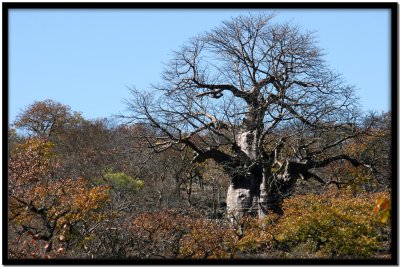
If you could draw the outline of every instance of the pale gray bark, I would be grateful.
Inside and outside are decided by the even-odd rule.
[[[239,174],[233,174],[239,176],[237,179],[233,178],[231,179],[231,183],[228,189],[227,196],[227,212],[229,217],[238,218],[248,214],[255,214],[259,211],[260,185],[258,177],[254,177],[254,174],[250,172],[251,166],[245,163],[243,167],[243,173]],[[256,136],[253,131],[245,131],[240,133],[236,136],[237,144],[241,151],[245,153],[251,161],[248,163],[254,162],[256,158],[257,143]]]

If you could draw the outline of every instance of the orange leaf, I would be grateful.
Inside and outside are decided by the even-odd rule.
[[[381,195],[376,202],[376,205],[379,206],[383,203],[384,199],[383,195],[382,197]]]
[[[380,209],[382,210],[386,210],[390,209],[390,203],[388,199],[386,199],[383,201],[384,202],[380,204]]]
[[[376,205],[373,210],[373,213],[376,214],[379,212],[379,205]]]

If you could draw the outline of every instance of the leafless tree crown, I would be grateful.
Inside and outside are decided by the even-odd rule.
[[[360,134],[362,130],[357,125],[360,114],[353,86],[346,85],[340,74],[333,72],[323,58],[323,54],[319,48],[313,32],[304,31],[298,26],[288,23],[273,23],[274,15],[259,14],[237,17],[223,23],[214,29],[196,36],[174,53],[173,59],[167,63],[162,76],[162,82],[153,86],[154,91],[146,93],[132,88],[133,99],[126,101],[131,112],[130,119],[136,122],[149,123],[158,130],[164,142],[159,141],[155,147],[160,150],[172,147],[181,148],[185,146],[195,150],[197,157],[193,160],[200,162],[210,158],[222,163],[232,162],[236,156],[242,154],[237,147],[241,133],[250,132],[255,146],[253,158],[256,162],[267,160],[271,162],[282,162],[282,150],[293,161],[307,164],[307,169],[321,167],[338,160],[350,160],[348,156],[332,152],[345,141]],[[230,145],[231,153],[220,148]],[[355,160],[351,160],[355,165],[362,164]]]

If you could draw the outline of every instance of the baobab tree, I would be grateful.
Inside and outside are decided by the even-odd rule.
[[[160,83],[152,86],[154,90],[150,92],[131,89],[132,99],[126,100],[130,113],[124,117],[132,122],[149,124],[158,131],[157,140],[150,145],[158,151],[190,148],[193,152],[193,162],[200,163],[210,158],[221,165],[230,178],[230,184],[227,195],[227,208],[229,216],[238,217],[249,214],[264,216],[270,211],[281,214],[280,202],[292,192],[297,179],[315,179],[322,184],[333,183],[319,170],[332,163],[348,161],[355,166],[372,167],[343,153],[340,148],[348,140],[366,132],[368,127],[359,127],[360,113],[353,87],[345,83],[340,75],[333,72],[323,58],[323,54],[316,44],[314,34],[289,23],[273,23],[273,15],[259,14],[237,17],[223,23],[214,29],[194,37],[174,53],[172,60],[166,64]]]

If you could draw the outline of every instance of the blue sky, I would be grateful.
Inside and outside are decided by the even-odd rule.
[[[31,9],[29,10],[10,10],[9,22],[9,118],[11,123],[20,111],[34,101],[52,99],[68,105],[75,111],[81,111],[84,117],[90,119],[106,117],[125,111],[125,107],[121,100],[129,97],[128,87],[146,89],[151,84],[160,81],[163,63],[168,61],[174,49],[178,49],[190,37],[219,25],[222,21],[240,14],[247,14],[253,10],[213,10],[209,9],[191,10],[128,10],[50,10]],[[316,30],[319,45],[327,54],[325,58],[332,68],[341,73],[347,82],[356,86],[364,110],[390,111],[390,14],[388,10],[299,10],[282,9],[277,11],[276,21],[291,21],[308,30]],[[275,10],[262,10],[268,12]]]

